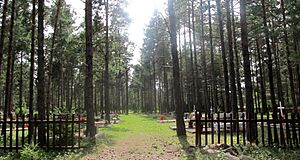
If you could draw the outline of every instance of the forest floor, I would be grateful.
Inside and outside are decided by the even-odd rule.
[[[103,128],[99,130],[100,134],[100,138],[97,138],[97,144],[102,144],[97,146],[93,147],[93,151],[81,158],[84,160],[92,160],[96,159],[111,160],[143,160],[147,159],[156,160],[166,160],[189,159],[194,159],[189,154],[188,156],[182,148],[189,145],[187,140],[183,141],[178,139],[176,135],[176,132],[169,129],[170,124],[165,124],[156,122],[156,117],[143,115],[132,114],[128,115],[122,115],[120,124],[116,124],[109,128]]]

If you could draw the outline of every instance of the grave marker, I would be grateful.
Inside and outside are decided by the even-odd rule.
[[[281,103],[281,100],[279,103],[280,106],[278,108],[280,111],[281,116],[283,117],[283,112],[284,108]]]

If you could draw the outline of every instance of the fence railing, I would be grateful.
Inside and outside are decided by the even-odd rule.
[[[274,115],[269,113],[254,113],[251,117],[246,115],[245,113],[241,113],[234,116],[232,113],[226,113],[207,114],[196,112],[195,115],[195,127],[196,133],[195,140],[196,146],[200,146],[217,143],[220,144],[226,144],[230,145],[241,144],[245,145],[248,143],[254,143],[258,145],[274,147],[284,147],[298,148],[300,145],[300,117],[299,113],[295,114],[289,113],[285,113],[284,115],[278,114]],[[275,119],[272,117],[275,116]]]
[[[47,116],[42,120],[38,119],[38,116],[29,117],[29,115],[22,115],[22,116],[10,114],[4,118],[0,122],[1,135],[0,140],[0,149],[4,150],[5,153],[7,151],[12,152],[14,149],[17,152],[27,144],[39,144],[39,146],[45,149],[71,149],[80,148],[81,130],[81,123],[83,123],[79,115],[72,114]],[[42,130],[44,134],[39,137],[39,130]],[[43,138],[43,144],[39,143]]]

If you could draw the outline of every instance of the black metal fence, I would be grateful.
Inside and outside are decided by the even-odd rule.
[[[50,117],[49,115],[43,120],[38,119],[37,115],[31,118],[29,116],[22,115],[22,116],[10,114],[7,117],[0,121],[0,128],[2,132],[0,140],[0,149],[6,151],[12,152],[14,150],[17,152],[27,144],[34,144],[36,145],[39,141],[38,136],[38,132],[42,127],[45,132],[43,138],[45,142],[43,145],[39,144],[39,146],[45,149],[71,149],[80,148],[81,130],[81,124],[83,122],[78,114],[78,116],[74,114],[70,115],[66,114],[62,115],[54,115]]]
[[[250,118],[244,113],[239,113],[233,118],[233,113],[225,113],[207,114],[196,112],[195,115],[195,122],[196,137],[195,142],[197,147],[215,143],[232,145],[239,144],[247,145],[245,144],[250,143],[254,143],[258,145],[274,147],[282,147],[299,148],[300,143],[300,117],[299,113],[295,114],[294,113],[276,114],[274,119],[273,116],[275,115],[268,113],[256,113]],[[254,138],[248,138],[250,137],[255,137]]]

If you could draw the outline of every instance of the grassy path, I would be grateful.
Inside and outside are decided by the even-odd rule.
[[[177,137],[176,136],[176,132],[169,129],[169,124],[157,123],[153,117],[133,114],[128,115],[122,115],[120,124],[114,125],[110,128],[106,128],[98,130],[104,135],[97,139],[99,146],[94,147],[93,153],[87,155],[81,158],[85,160],[100,159],[107,159],[116,160],[131,159],[135,160],[154,159],[174,160],[183,158],[183,151],[181,150],[181,146]]]

